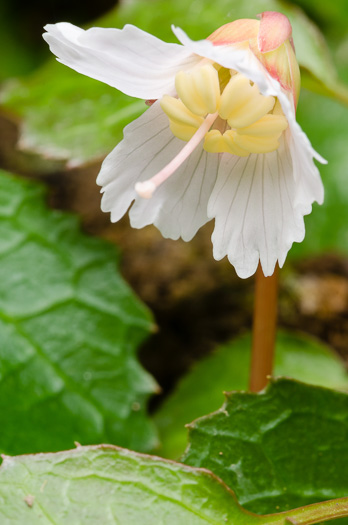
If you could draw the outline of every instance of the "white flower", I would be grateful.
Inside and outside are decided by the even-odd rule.
[[[303,216],[310,213],[313,201],[323,202],[323,189],[318,170],[313,161],[326,162],[313,149],[307,137],[296,122],[295,109],[299,87],[291,38],[291,26],[284,15],[264,12],[260,22],[243,20],[226,25],[205,40],[194,42],[179,28],[172,28],[181,45],[166,43],[131,25],[126,25],[122,30],[94,28],[85,31],[67,23],[46,26],[44,37],[59,61],[79,72],[106,83],[133,97],[154,101],[144,114],[125,128],[123,141],[106,157],[97,180],[103,191],[102,209],[111,213],[111,221],[119,221],[134,200],[129,212],[131,224],[136,229],[153,223],[166,238],[191,240],[201,226],[211,219],[215,219],[215,227],[212,237],[214,258],[218,260],[227,255],[240,277],[246,278],[254,273],[260,260],[265,276],[272,275],[277,260],[281,267],[293,242],[302,242],[305,232]]]

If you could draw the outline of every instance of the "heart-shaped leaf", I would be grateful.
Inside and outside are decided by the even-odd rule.
[[[239,506],[230,490],[210,472],[167,461],[106,445],[92,447],[80,447],[74,450],[52,454],[41,454],[34,456],[6,457],[0,469],[0,520],[2,525],[36,525],[40,524],[75,525],[94,525],[98,523],[105,525],[209,525],[226,525],[264,523],[257,518],[250,515]]]
[[[221,409],[190,424],[189,445],[184,460],[186,464],[210,469],[234,489],[239,502],[249,510],[263,514],[281,511],[324,500],[348,496],[348,394],[341,392],[307,385],[284,379],[272,383],[265,391],[257,394],[235,392],[227,394],[226,401]]]
[[[187,445],[187,430],[185,425],[197,418],[218,409],[221,405],[223,392],[233,390],[247,390],[249,381],[251,335],[248,334],[216,349],[211,355],[197,363],[187,375],[180,380],[175,390],[163,403],[154,418],[159,430],[161,445],[160,451],[162,456],[175,459],[181,456]],[[348,376],[343,363],[329,348],[308,336],[279,331],[277,337],[274,375],[291,377],[309,383],[334,388],[348,389]]]
[[[71,446],[75,440],[84,444],[107,441],[142,450],[148,450],[154,446],[156,439],[153,426],[146,415],[146,400],[156,387],[154,380],[142,368],[136,359],[136,349],[152,328],[151,315],[134,295],[117,271],[115,249],[106,242],[80,234],[77,218],[64,213],[48,210],[45,205],[42,186],[0,172],[0,338],[1,342],[0,363],[0,409],[1,415],[0,448],[2,452],[14,454],[29,452],[57,450]]]

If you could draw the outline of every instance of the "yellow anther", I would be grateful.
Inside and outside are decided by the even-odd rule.
[[[188,73],[182,71],[177,74],[175,80],[175,86],[179,97],[190,111],[195,114],[201,116],[205,116],[209,113],[214,113],[217,111],[220,94],[220,89],[218,72],[210,63],[200,68],[196,69]]]
[[[275,115],[280,115],[284,116],[284,114],[280,103],[278,99],[276,99],[276,102],[272,111],[272,114]]]
[[[161,100],[160,103],[162,109],[167,115],[171,121],[181,124],[198,128],[204,120],[202,117],[198,116],[190,111],[184,104],[181,100],[171,97],[167,95],[164,95]]]
[[[199,126],[195,127],[182,124],[170,120],[170,128],[173,134],[174,135],[178,138],[185,141],[189,141],[195,133],[197,130]]]
[[[250,155],[250,151],[239,146],[235,141],[236,132],[233,130],[229,130],[224,133],[223,137],[226,145],[228,149],[229,153],[243,157]]]
[[[188,73],[184,72],[178,73],[176,77],[176,88],[179,99],[165,95],[161,101],[161,107],[168,116],[172,133],[177,137],[185,141],[189,141],[199,129],[205,129],[204,144],[204,150],[213,153],[227,153],[244,157],[252,153],[267,153],[273,151],[279,147],[279,138],[288,125],[279,101],[272,96],[265,96],[260,93],[258,87],[241,74],[224,68],[206,64],[205,66],[195,69]],[[212,125],[219,129],[209,129]],[[229,124],[230,128],[223,132]]]
[[[249,155],[249,151],[244,150],[235,144],[234,137],[236,132],[232,130],[227,131],[222,135],[220,131],[216,130],[211,130],[205,135],[204,149],[209,152],[214,153],[219,153],[224,152],[229,153],[240,156],[245,156]]]
[[[220,131],[216,130],[211,130],[206,134],[204,144],[204,149],[208,152],[215,153],[226,152],[230,152]]]
[[[256,122],[248,127],[237,129],[234,139],[236,145],[247,150],[251,153],[266,153],[276,150],[279,146],[278,140],[283,131],[287,128],[288,124],[286,118],[282,115],[267,114]]]
[[[277,138],[267,136],[261,137],[260,136],[256,137],[251,135],[240,135],[238,132],[234,137],[234,141],[237,146],[251,153],[265,153],[270,152],[275,150],[279,147],[279,143]]]
[[[250,82],[247,78],[240,74],[236,74],[231,79],[227,85],[221,96],[219,112],[220,116],[227,121],[232,128],[236,128],[249,126],[273,109],[275,102],[274,96],[263,96],[259,91],[256,85],[251,86]]]
[[[220,93],[222,93],[227,85],[231,78],[231,71],[225,68],[221,67],[218,69],[218,73],[220,88]]]
[[[250,135],[257,137],[267,136],[271,137],[278,138],[284,130],[288,127],[288,123],[285,117],[281,115],[268,114],[263,117],[249,126],[242,128],[237,129],[238,134],[245,135],[245,134]]]

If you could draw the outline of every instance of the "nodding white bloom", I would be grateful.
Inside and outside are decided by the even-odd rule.
[[[44,37],[59,61],[79,72],[106,83],[130,96],[146,99],[150,106],[145,113],[125,128],[124,138],[105,159],[97,180],[103,191],[102,209],[111,213],[111,221],[117,221],[129,210],[131,225],[137,229],[153,223],[166,238],[191,240],[201,226],[211,219],[215,219],[215,227],[212,237],[214,258],[218,260],[227,255],[240,277],[246,278],[254,273],[260,260],[265,276],[272,275],[277,260],[281,267],[293,242],[302,242],[305,232],[303,216],[310,213],[313,201],[323,202],[323,189],[318,170],[313,161],[326,162],[313,149],[307,137],[296,122],[295,113],[299,90],[299,70],[294,51],[290,21],[280,13],[264,12],[258,20],[243,19],[226,24],[205,40],[193,42],[181,29],[173,27],[173,31],[182,45],[166,43],[131,25],[118,29],[93,28],[86,31],[67,23],[46,26]]]

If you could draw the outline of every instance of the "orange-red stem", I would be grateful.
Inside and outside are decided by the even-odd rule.
[[[250,375],[250,391],[257,392],[263,389],[267,384],[269,379],[272,374],[274,357],[276,332],[277,316],[278,278],[278,268],[277,264],[273,275],[269,277],[265,277],[259,264],[256,274],[255,293],[254,311],[251,364]]]

